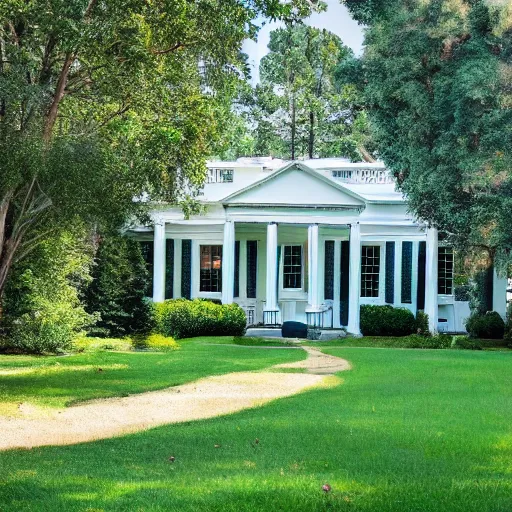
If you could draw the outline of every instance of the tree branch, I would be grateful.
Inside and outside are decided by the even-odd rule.
[[[174,45],[164,50],[160,50],[152,49],[150,50],[153,55],[164,55],[185,47],[184,43],[179,42]]]
[[[70,68],[76,57],[74,53],[68,52],[66,55],[58,80],[53,100],[47,115],[44,127],[43,139],[47,142],[51,139],[53,130],[56,120],[60,103],[64,95]]]

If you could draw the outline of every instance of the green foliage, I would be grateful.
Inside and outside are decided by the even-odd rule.
[[[466,320],[466,328],[470,336],[474,338],[495,339],[504,339],[505,324],[499,313],[492,311],[488,311],[486,314],[474,313]]]
[[[101,239],[96,255],[92,275],[92,281],[86,293],[87,310],[91,313],[97,313],[101,316],[90,332],[94,335],[116,337],[139,333],[149,333],[154,327],[153,320],[152,303],[144,299],[149,293],[148,287],[149,277],[139,243],[123,236],[109,235]]]
[[[411,311],[405,308],[395,308],[389,305],[380,306],[374,305],[361,305],[360,324],[361,331],[364,336],[406,336],[416,332],[416,320]]]
[[[430,0],[405,2],[377,0],[344,0],[352,15],[359,21],[368,25],[365,38],[366,51],[361,61],[359,84],[363,87],[379,154],[397,178],[399,186],[406,195],[411,209],[417,216],[447,233],[450,242],[460,247],[463,252],[476,251],[479,259],[484,252],[490,260],[507,259],[512,242],[512,231],[508,216],[512,206],[512,92],[510,85],[512,74],[512,18],[508,2]]]
[[[28,258],[15,267],[8,284],[2,320],[2,325],[6,333],[5,348],[34,353],[55,352],[69,349],[73,338],[94,320],[96,316],[87,314],[81,302],[81,293],[87,285],[92,257],[91,250],[83,236],[83,232],[77,227],[75,234],[64,232],[43,242]]]
[[[423,336],[430,336],[431,334],[429,330],[429,319],[428,315],[423,311],[418,310],[416,316],[416,333]]]
[[[468,336],[454,336],[452,341],[451,348],[469,350],[482,350],[482,346],[479,340],[472,338]]]
[[[140,350],[153,350],[160,351],[175,350],[179,348],[178,343],[171,337],[165,336],[161,334],[154,333],[147,335],[137,335],[131,336],[131,340],[134,348]]]
[[[105,1],[70,0],[54,2],[3,0],[0,6],[0,242],[0,297],[3,293],[13,260],[22,258],[41,241],[46,230],[69,225],[76,216],[91,226],[117,228],[134,215],[145,218],[147,202],[132,200],[147,192],[152,199],[180,203],[188,193],[194,195],[206,176],[205,159],[216,150],[222,137],[231,100],[241,80],[247,73],[246,56],[240,51],[244,40],[256,37],[261,16],[293,22],[324,6],[319,1],[294,0],[285,4],[272,0],[175,1],[157,2],[113,0]]]
[[[242,308],[236,304],[220,305],[207,300],[195,299],[190,301],[185,299],[174,299],[155,304],[156,328],[159,333],[177,339],[206,335],[211,336],[242,336],[246,329],[246,316]]]
[[[261,83],[255,88],[251,108],[250,122],[254,127],[254,150],[256,154],[277,156],[285,158],[343,156],[359,160],[363,133],[368,130],[364,113],[357,106],[359,96],[355,88],[347,84],[335,74],[338,64],[352,56],[352,51],[346,47],[338,36],[326,30],[321,30],[302,24],[294,24],[272,31],[270,35],[269,52],[260,62]]]

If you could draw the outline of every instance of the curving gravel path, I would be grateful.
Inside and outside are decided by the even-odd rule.
[[[15,448],[29,448],[48,445],[64,445],[103,439],[143,430],[165,424],[204,419],[226,414],[261,405],[275,399],[294,395],[309,388],[327,386],[331,381],[326,376],[350,369],[350,365],[346,360],[333,356],[326,355],[315,349],[303,347],[308,353],[307,359],[296,363],[277,365],[264,372],[240,372],[205,378],[191,383],[153,392],[148,392],[121,398],[99,400],[55,411],[43,410],[29,406],[20,408],[21,417],[0,417],[0,451]],[[279,369],[303,369],[305,373],[290,373],[275,371]]]

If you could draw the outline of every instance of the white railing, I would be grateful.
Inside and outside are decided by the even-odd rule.
[[[346,169],[342,170],[332,170],[331,174],[334,179],[350,183],[373,184],[392,184],[394,181],[388,170],[384,169]]]

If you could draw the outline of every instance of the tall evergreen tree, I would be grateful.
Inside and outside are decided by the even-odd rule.
[[[356,132],[365,124],[360,110],[354,108],[354,95],[357,91],[353,86],[344,84],[335,73],[339,64],[353,55],[351,50],[343,44],[340,38],[327,30],[321,30],[301,24],[291,24],[273,31],[270,36],[269,52],[262,60],[260,66],[261,83],[255,88],[255,103],[252,110],[255,129],[255,147],[258,154],[270,154],[292,159],[306,157],[312,158],[343,155],[356,159],[361,157],[359,146],[362,140]]]
[[[402,2],[397,0],[343,0],[356,20],[368,26],[365,38],[366,49],[362,59],[352,65],[364,85],[365,97],[380,154],[397,178],[400,189],[405,193],[412,211],[430,224],[436,226],[455,244],[465,251],[474,253],[472,260],[486,270],[494,263],[507,262],[512,248],[512,226],[508,220],[512,205],[512,17],[512,8],[509,3],[480,0],[435,0]]]

